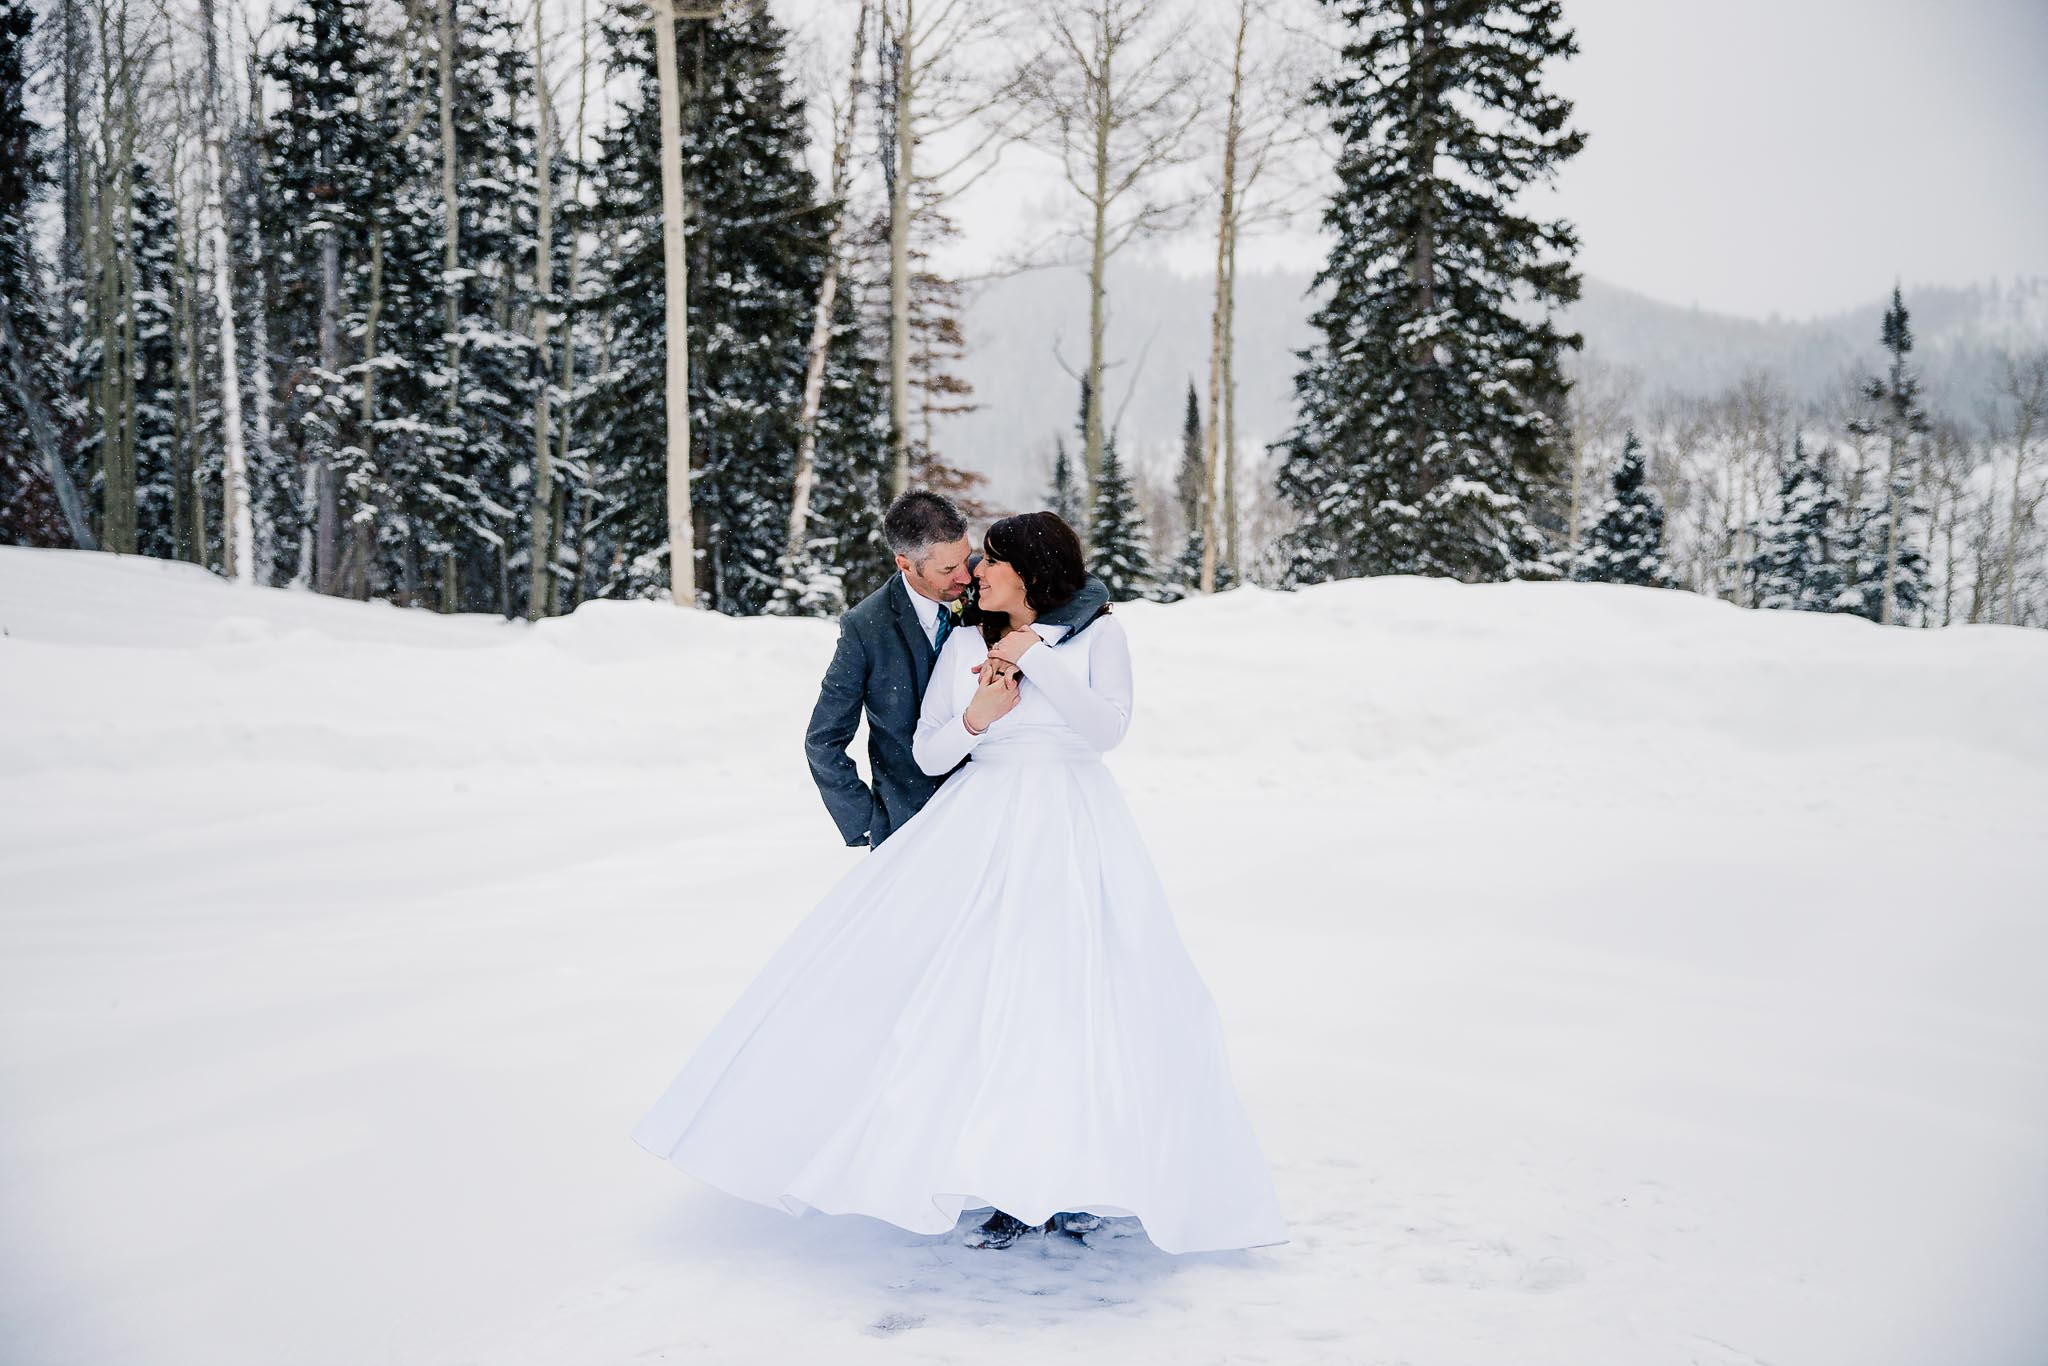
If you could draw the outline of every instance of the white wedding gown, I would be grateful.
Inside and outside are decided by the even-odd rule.
[[[1282,1244],[1288,1239],[1272,1181],[1232,1082],[1217,1009],[1177,933],[1160,881],[1102,753],[1123,738],[1133,699],[1127,634],[1107,615],[1064,646],[1034,645],[1022,658],[1019,703],[976,738],[961,721],[986,649],[975,627],[953,629],[934,667],[914,745],[920,767],[938,774],[971,757],[922,809],[827,893],[721,1019],[632,1134],[639,1145],[725,1192],[790,1212],[863,1213],[925,1235],[952,1231],[963,1211],[993,1206],[1035,1225],[1060,1210],[1137,1217],[1154,1245],[1172,1254]]]

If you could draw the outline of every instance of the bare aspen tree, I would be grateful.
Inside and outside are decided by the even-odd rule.
[[[184,375],[181,447],[184,453],[185,531],[191,562],[208,568],[209,534],[200,407],[202,340],[197,306],[201,291],[198,273],[201,243],[198,205],[187,191],[187,177],[177,158],[171,159],[178,242],[174,258],[179,288],[178,324]]]
[[[1207,420],[1204,432],[1201,591],[1214,592],[1218,563],[1239,569],[1239,526],[1235,450],[1234,316],[1237,249],[1247,227],[1263,222],[1286,221],[1298,210],[1303,178],[1278,174],[1289,165],[1291,151],[1312,135],[1304,118],[1306,92],[1313,84],[1302,36],[1287,25],[1285,9],[1238,0],[1228,26],[1227,98],[1221,140],[1221,171],[1217,186],[1217,240]]]
[[[1766,491],[1777,488],[1790,416],[1790,402],[1776,379],[1765,371],[1746,371],[1721,398],[1726,460],[1725,469],[1724,544],[1721,569],[1727,581],[1729,599],[1740,607],[1754,606],[1749,569],[1756,550],[1756,529],[1764,516]]]
[[[1930,553],[1937,536],[1943,548],[1942,560],[1940,621],[1943,626],[1952,624],[1961,568],[1958,532],[1977,454],[1960,423],[1942,418],[1934,423],[1930,435],[1926,472],[1931,496],[1930,519]]]
[[[1012,120],[1016,77],[987,79],[996,46],[1012,29],[1016,12],[1012,0],[880,0],[878,55],[884,96],[883,169],[889,195],[891,491],[899,494],[908,486],[911,437],[910,398],[912,239],[920,215],[934,213],[994,167],[1002,146],[1020,132]],[[949,160],[930,170],[921,169],[920,153],[931,140],[950,138]]]
[[[460,215],[457,191],[457,153],[455,129],[453,72],[456,40],[452,12],[454,0],[437,0],[437,66],[439,101],[440,174],[443,215],[444,365],[448,407],[447,421],[450,432],[460,432],[462,420],[461,345],[461,301],[463,292],[459,250]],[[457,568],[453,545],[442,548],[439,610],[445,614],[456,611],[458,591]]]
[[[1970,591],[1965,620],[1971,624],[1979,624],[1996,615],[1995,606],[1999,568],[2001,564],[1997,523],[1997,498],[1985,497],[1974,500],[1966,542],[1966,550],[1970,566]],[[1985,449],[1995,456],[1999,435],[1994,423],[1986,428]]]
[[[223,570],[229,578],[247,587],[255,584],[255,540],[247,452],[244,439],[240,375],[229,244],[226,223],[225,119],[218,63],[217,27],[214,0],[200,0],[205,56],[203,95],[207,184],[204,210],[213,258],[214,303],[217,314],[223,454]]]
[[[99,346],[99,369],[90,397],[100,431],[95,460],[102,481],[100,541],[104,548],[117,553],[136,554],[138,543],[135,449],[134,310],[133,170],[141,123],[137,101],[138,67],[148,63],[152,39],[146,32],[139,42],[125,1],[94,6],[99,94],[94,141],[81,176],[81,187],[89,197],[87,316]]]
[[[199,383],[193,298],[192,263],[196,255],[195,235],[188,218],[187,167],[183,154],[192,120],[185,98],[189,93],[179,74],[175,42],[165,42],[164,55],[173,122],[160,156],[170,203],[173,240],[170,255],[170,339],[172,355],[172,440],[173,460],[171,517],[173,557],[204,564],[205,538],[201,495],[197,398]],[[172,28],[168,5],[159,0],[158,13],[168,35]],[[131,253],[139,260],[142,244],[137,243]],[[131,408],[136,417],[139,437],[139,410]]]
[[[588,0],[583,0],[579,7],[578,94],[576,112],[576,154],[569,203],[571,207],[563,332],[561,387],[564,400],[558,423],[558,448],[556,463],[566,469],[571,455],[574,414],[576,300],[580,284],[582,232],[579,210],[582,204],[586,122],[590,65],[590,33]],[[566,540],[567,487],[561,499],[563,512],[552,520],[557,559]],[[559,574],[551,579],[548,612],[555,615],[562,610]],[[580,582],[581,555],[576,558]]]
[[[327,453],[329,444],[323,441],[309,467],[307,477],[315,512],[310,529],[314,591],[327,594],[336,592],[339,519],[338,493]],[[320,252],[321,292],[318,321],[320,364],[326,375],[340,375],[343,366],[340,331],[341,260],[338,224],[329,221],[321,233]]]
[[[1688,590],[1705,594],[1709,591],[1701,569],[1706,524],[1701,492],[1707,481],[1700,477],[1698,456],[1710,426],[1703,402],[1694,395],[1665,396],[1652,404],[1643,435],[1650,454],[1648,475],[1667,509],[1668,560],[1676,570],[1685,569]]]
[[[552,161],[554,132],[541,4],[535,0],[533,14],[535,95],[539,110],[536,143],[537,206],[533,332],[537,358],[534,419],[535,467],[532,509],[528,619],[537,620],[546,614],[553,577],[551,559],[554,492],[549,423],[550,379],[550,327],[548,302],[553,285],[551,241],[553,228]]]
[[[1207,394],[1208,416],[1203,435],[1202,489],[1199,504],[1203,539],[1199,579],[1201,592],[1214,593],[1218,555],[1217,480],[1223,395],[1223,367],[1226,314],[1228,308],[1232,232],[1237,181],[1236,162],[1241,123],[1245,39],[1251,16],[1251,0],[1239,0],[1235,16],[1225,129],[1223,137],[1210,354]]]
[[[1186,160],[1187,135],[1200,109],[1194,73],[1179,60],[1180,12],[1159,0],[1037,0],[1036,11],[1045,55],[1026,69],[1018,98],[1038,116],[1039,138],[1060,161],[1064,180],[1082,202],[1086,219],[1079,232],[1087,243],[1090,311],[1087,379],[1098,400],[1090,405],[1084,436],[1084,462],[1091,487],[1099,480],[1104,446],[1104,390],[1107,262],[1140,235],[1180,225],[1188,200],[1163,190],[1161,172]]]
[[[363,348],[359,444],[365,465],[373,468],[377,457],[375,405],[379,333],[384,297],[384,229],[380,214],[371,211],[366,226],[369,249],[369,291],[363,321]],[[348,584],[351,595],[367,601],[372,589],[371,562],[374,542],[374,509],[358,500],[349,517],[349,532],[338,574]]]
[[[672,598],[678,607],[696,607],[694,536],[691,506],[688,376],[687,271],[684,248],[684,201],[681,171],[680,86],[674,24],[679,17],[712,21],[718,17],[719,9],[685,10],[678,16],[674,0],[651,0],[660,102],[665,307],[667,455],[667,521],[669,530]]]
[[[814,483],[817,432],[834,309],[837,298],[843,246],[850,220],[846,205],[850,184],[852,143],[861,88],[870,9],[869,0],[860,0],[844,104],[836,112],[828,201],[834,206],[832,223],[828,233],[822,279],[808,347],[800,423],[800,434],[784,560],[785,579],[793,571],[803,555]]]
[[[133,167],[141,129],[136,65],[143,59],[133,52],[126,56],[119,112],[122,161],[116,182],[119,198],[111,207],[119,212],[118,237],[113,249],[115,280],[113,329],[118,339],[119,372],[114,378],[114,410],[118,415],[117,444],[124,488],[127,551],[135,553],[139,529],[137,447],[139,426],[134,358],[137,352],[138,244],[135,234]],[[122,7],[122,29],[127,29],[127,6]]]
[[[2012,403],[2012,475],[2008,505],[2008,523],[2001,569],[2008,624],[2019,625],[2019,602],[2017,570],[2021,532],[2043,497],[2039,492],[2030,500],[2023,500],[2023,480],[2032,449],[2048,425],[2048,351],[2023,357],[2005,356],[2002,395]]]
[[[250,299],[251,362],[249,371],[252,402],[252,468],[257,471],[275,470],[272,419],[273,391],[269,360],[268,285],[261,213],[248,215],[249,257],[252,269]],[[274,527],[251,498],[257,579],[267,583],[272,580],[276,549]],[[253,33],[246,36],[248,95],[251,120],[260,127],[263,122],[261,63]],[[256,169],[245,164],[244,185],[256,183]]]
[[[1229,224],[1223,284],[1224,303],[1222,337],[1222,407],[1219,427],[1223,517],[1223,563],[1241,578],[1244,570],[1239,543],[1241,520],[1237,488],[1235,341],[1234,330],[1238,247],[1243,200],[1236,200],[1237,213]]]

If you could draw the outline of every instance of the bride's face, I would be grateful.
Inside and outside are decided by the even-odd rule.
[[[1021,577],[1012,566],[988,555],[985,548],[976,570],[979,604],[984,610],[1009,614],[1027,607],[1026,593]]]

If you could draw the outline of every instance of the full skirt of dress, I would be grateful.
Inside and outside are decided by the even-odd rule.
[[[765,965],[632,1132],[637,1144],[724,1192],[789,1212],[863,1213],[925,1235],[953,1230],[962,1211],[992,1206],[1034,1224],[1064,1210],[1137,1217],[1155,1246],[1174,1254],[1286,1243],[1276,1190],[1230,1076],[1219,1012],[1180,939],[1158,876],[1112,773],[1093,756],[978,754],[917,814],[829,891]]]

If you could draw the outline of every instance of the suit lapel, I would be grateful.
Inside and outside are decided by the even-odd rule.
[[[910,591],[899,570],[896,580],[894,595],[895,612],[898,629],[910,657],[918,699],[922,698],[928,683],[932,666],[932,651],[909,596]]]

